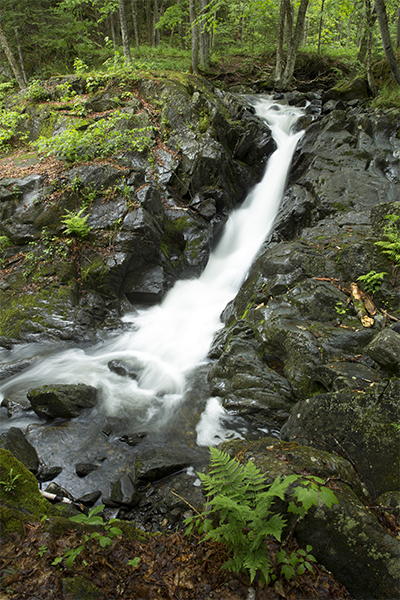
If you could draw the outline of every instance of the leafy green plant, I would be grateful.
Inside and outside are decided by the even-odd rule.
[[[118,535],[122,535],[121,529],[112,524],[118,521],[112,518],[107,524],[98,513],[104,509],[104,505],[99,505],[90,510],[89,515],[81,514],[69,518],[70,522],[79,523],[85,526],[101,526],[105,532],[94,531],[91,533],[84,533],[82,544],[74,548],[68,548],[61,557],[57,557],[51,564],[58,565],[65,559],[67,568],[71,568],[76,557],[80,555],[85,548],[88,541],[91,551],[93,548],[93,543],[97,543],[102,548],[112,545],[112,539]]]
[[[338,315],[344,315],[346,312],[346,305],[342,302],[337,302],[335,306],[335,311],[336,311]]]
[[[41,137],[34,144],[39,150],[47,156],[54,154],[70,163],[83,160],[90,160],[96,157],[105,157],[117,154],[127,149],[140,152],[150,149],[154,143],[152,136],[153,126],[148,126],[141,128],[131,128],[129,122],[131,115],[118,110],[113,113],[89,125],[84,131],[71,128],[54,137],[48,138]]]
[[[304,516],[310,507],[321,502],[330,507],[338,501],[332,491],[323,485],[324,481],[317,477],[293,475],[282,478],[278,476],[268,487],[263,474],[250,460],[244,467],[236,459],[230,459],[229,455],[215,448],[211,448],[210,471],[206,474],[198,473],[207,494],[207,504],[204,512],[188,518],[185,522],[188,535],[195,526],[204,538],[222,542],[233,555],[222,566],[234,572],[245,571],[253,582],[258,570],[267,584],[275,578],[266,543],[268,538],[280,541],[287,519],[272,507],[277,499],[283,500],[290,487],[296,483],[287,510],[300,518]],[[302,564],[306,568],[310,568],[312,559],[310,554],[311,546],[304,554],[294,555],[281,552],[277,560],[282,564],[281,573],[287,576]]]
[[[17,141],[25,141],[26,137],[26,133],[18,132],[18,127],[28,116],[15,111],[0,109],[0,152],[4,152],[8,151],[10,147],[10,143],[13,139]]]
[[[42,81],[37,79],[32,79],[28,88],[24,92],[24,97],[29,100],[36,102],[46,101],[48,98],[48,93]]]
[[[386,239],[375,242],[375,244],[383,254],[397,266],[400,266],[400,232],[397,226],[397,222],[400,218],[400,215],[387,215],[385,218],[391,222],[383,229],[383,235]]]
[[[13,475],[13,468],[10,468],[10,469],[5,480],[4,481],[0,481],[0,485],[2,485],[4,489],[7,493],[11,493],[15,490],[17,481],[21,476],[21,474],[19,474]]]
[[[76,57],[73,64],[74,68],[74,72],[79,75],[80,75],[90,70],[87,64],[83,61],[80,58]]]
[[[129,560],[127,564],[135,568],[139,565],[141,559],[139,558],[141,557],[136,557],[134,558]]]
[[[285,576],[288,580],[297,574],[300,575],[304,574],[305,570],[307,569],[312,572],[313,570],[311,563],[316,561],[315,557],[311,554],[312,546],[307,544],[306,550],[300,549],[289,554],[283,548],[278,552],[276,556],[278,563],[282,565],[281,570],[281,574]]]
[[[374,270],[372,270],[365,275],[358,277],[356,281],[361,281],[366,292],[373,295],[375,293],[380,290],[383,280],[384,276],[388,274],[387,272],[382,272],[378,273]]]
[[[6,236],[0,236],[0,252],[4,251],[7,248],[13,245],[10,239]]]
[[[81,216],[85,209],[83,208],[78,212],[66,211],[66,213],[61,220],[65,226],[65,231],[67,235],[75,235],[80,238],[84,238],[87,237],[91,229],[91,228],[87,223],[88,215],[83,217]]]
[[[37,552],[39,557],[43,557],[44,554],[48,551],[48,547],[45,545],[43,545],[38,548],[38,552]]]

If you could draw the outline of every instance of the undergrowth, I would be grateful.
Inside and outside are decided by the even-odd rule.
[[[204,511],[185,520],[188,535],[195,527],[203,536],[203,540],[211,539],[223,543],[232,554],[222,567],[234,572],[244,571],[249,574],[251,583],[259,571],[266,585],[277,578],[273,570],[273,561],[266,542],[269,538],[280,542],[288,519],[282,515],[274,504],[278,499],[282,501],[289,495],[287,512],[295,515],[296,519],[303,518],[309,509],[320,502],[331,508],[337,500],[333,492],[325,486],[321,478],[310,476],[301,476],[294,474],[283,478],[279,476],[268,486],[264,475],[250,460],[244,467],[235,459],[230,459],[229,455],[211,446],[210,471],[206,474],[198,473],[207,496],[207,503]],[[310,554],[312,547],[297,552],[287,553],[283,546],[273,559],[280,565],[280,574],[288,578],[312,569],[311,562],[315,562],[315,558]]]

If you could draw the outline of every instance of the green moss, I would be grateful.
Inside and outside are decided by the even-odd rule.
[[[0,485],[0,519],[1,533],[2,537],[7,537],[11,532],[23,533],[23,527],[24,523],[34,520],[39,521],[46,515],[52,515],[57,514],[56,510],[40,493],[37,482],[33,474],[28,471],[21,462],[16,459],[8,450],[0,449],[0,481],[6,480],[11,469],[14,475],[20,475],[15,481],[15,485],[14,489],[10,491],[6,491],[4,486]]]
[[[37,290],[34,294],[30,293],[25,293],[21,295],[15,295],[15,285],[11,288],[3,291],[0,297],[0,336],[10,340],[18,338],[22,332],[27,333],[43,332],[48,328],[54,326],[49,322],[50,316],[54,313],[59,314],[63,312],[63,306],[65,311],[65,304],[71,305],[72,289],[69,287],[60,288],[56,286],[52,286],[47,289]]]

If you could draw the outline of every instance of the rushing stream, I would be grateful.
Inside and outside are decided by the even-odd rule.
[[[125,316],[129,331],[116,335],[96,346],[88,349],[71,348],[54,353],[47,353],[26,371],[5,381],[0,388],[0,400],[11,393],[25,395],[29,389],[45,384],[68,383],[83,383],[97,387],[100,394],[100,405],[90,416],[81,418],[73,435],[66,426],[58,439],[56,433],[61,427],[54,427],[55,444],[62,444],[65,449],[65,463],[72,438],[75,447],[96,446],[94,430],[104,427],[104,419],[120,424],[119,433],[126,431],[130,433],[149,432],[158,435],[164,430],[172,432],[172,437],[187,431],[192,445],[202,446],[214,443],[229,435],[241,435],[224,427],[224,411],[217,398],[202,397],[202,368],[214,334],[221,327],[220,314],[229,301],[235,296],[275,219],[283,193],[294,149],[302,133],[291,134],[292,127],[302,113],[301,109],[276,104],[268,98],[252,98],[258,115],[266,120],[279,147],[269,160],[263,179],[250,193],[242,206],[231,215],[221,239],[209,260],[208,265],[199,279],[178,281],[160,304]],[[109,361],[119,361],[137,374],[137,379],[122,377],[108,368]],[[36,424],[31,424],[28,430],[28,438],[40,447],[40,432],[43,421],[35,417]],[[27,347],[15,351],[13,360],[29,355],[31,348]],[[23,428],[23,423],[11,423],[12,419],[3,425],[14,424]]]

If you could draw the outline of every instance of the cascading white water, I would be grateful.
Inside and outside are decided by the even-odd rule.
[[[267,122],[279,147],[269,160],[263,179],[250,193],[242,206],[232,214],[217,247],[210,257],[207,267],[199,279],[178,281],[160,305],[126,316],[125,320],[134,322],[135,330],[118,336],[89,350],[71,349],[46,357],[31,368],[6,382],[0,388],[0,397],[18,389],[25,390],[44,384],[67,383],[84,383],[97,387],[101,394],[102,408],[109,415],[135,419],[137,431],[147,427],[161,427],[173,418],[184,397],[186,374],[205,359],[214,333],[221,327],[220,315],[225,306],[236,294],[273,222],[278,210],[294,150],[301,133],[291,134],[291,128],[302,113],[301,109],[276,104],[269,99],[263,98],[254,101],[257,114]],[[219,419],[224,412],[217,399],[210,398],[197,426],[197,444],[202,445],[211,443],[224,436]],[[138,371],[138,380],[119,376],[107,367],[110,360],[118,360]]]

